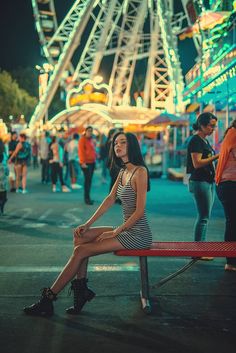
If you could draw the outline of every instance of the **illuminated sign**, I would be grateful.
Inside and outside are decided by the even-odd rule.
[[[66,100],[66,104],[67,108],[78,106],[89,103],[95,103],[99,104],[110,105],[111,101],[111,92],[110,87],[106,84],[97,84],[93,81],[88,79],[88,80],[83,81],[77,89],[72,89],[68,92]]]
[[[206,59],[206,61],[202,65],[202,67],[199,63],[194,66],[187,75],[186,80],[188,83],[184,93],[185,98],[188,98],[189,95],[193,95],[195,94],[204,87],[205,87],[204,91],[209,91],[211,87],[215,87],[214,81],[217,81],[217,86],[221,81],[226,79],[226,75],[230,77],[232,76],[231,72],[236,62],[236,48],[235,48],[229,52],[226,55],[219,57],[217,62],[213,65],[209,65],[210,61],[210,57]]]

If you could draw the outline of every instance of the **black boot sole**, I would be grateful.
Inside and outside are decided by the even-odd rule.
[[[28,316],[41,317],[52,317],[54,313],[55,312],[35,312],[27,310],[27,308],[25,308],[23,309],[24,313]]]

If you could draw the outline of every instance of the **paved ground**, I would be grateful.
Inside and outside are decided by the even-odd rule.
[[[116,257],[112,254],[99,256],[91,259],[89,281],[90,285],[97,293],[95,300],[88,304],[79,317],[68,317],[63,310],[72,303],[72,298],[67,295],[67,287],[62,293],[55,305],[56,314],[52,319],[33,318],[25,316],[22,312],[22,307],[37,300],[40,288],[50,285],[64,264],[71,252],[72,228],[77,224],[86,220],[107,193],[107,185],[101,185],[98,171],[93,184],[93,197],[96,201],[94,206],[85,206],[82,201],[82,190],[74,191],[70,194],[61,193],[53,194],[49,185],[40,185],[38,171],[30,171],[29,195],[10,194],[5,216],[0,219],[0,289],[0,302],[1,306],[0,319],[1,351],[5,353],[37,353],[46,352],[50,353],[99,352],[121,352],[125,353],[172,352],[235,352],[236,302],[236,275],[224,272],[224,259],[216,259],[211,262],[199,262],[186,272],[159,289],[155,288],[151,290],[154,310],[152,315],[146,316],[141,310],[139,300],[139,276],[137,259]],[[152,190],[148,195],[147,209],[150,222],[156,240],[192,240],[192,231],[195,215],[194,205],[186,187],[182,183],[159,179],[152,179]],[[153,285],[188,262],[186,258],[150,259],[150,280]],[[222,208],[216,198],[208,233],[208,240],[223,240],[224,219]],[[96,224],[118,225],[121,219],[120,205],[116,205]]]

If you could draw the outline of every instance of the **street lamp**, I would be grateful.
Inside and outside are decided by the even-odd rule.
[[[43,65],[42,66],[38,65],[35,65],[35,67],[39,72],[39,100],[41,100],[43,96],[46,91],[49,78],[50,72],[53,71],[53,67],[51,64],[47,63],[43,63]],[[45,122],[49,121],[48,120],[48,111],[46,111],[45,116]]]

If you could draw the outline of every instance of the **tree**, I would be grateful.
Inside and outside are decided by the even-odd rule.
[[[30,68],[32,67],[20,67],[10,72],[11,76],[16,80],[20,87],[29,93],[29,95],[38,98],[38,84],[39,86],[38,79],[38,71],[35,69]]]
[[[4,122],[8,123],[8,118],[10,115],[17,116],[23,114],[28,122],[32,114],[37,103],[37,99],[29,95],[25,90],[20,88],[18,84],[12,77],[8,72],[0,70],[0,116]]]
[[[27,91],[30,95],[38,98],[39,92],[39,86],[38,88],[39,82],[38,77],[39,73],[40,72],[35,69],[34,71],[31,67],[19,67],[11,72],[12,77],[17,81],[20,87]],[[48,111],[49,119],[50,119],[54,116],[61,111],[65,109],[65,102],[62,101],[60,97],[60,89],[59,87],[53,99]]]

